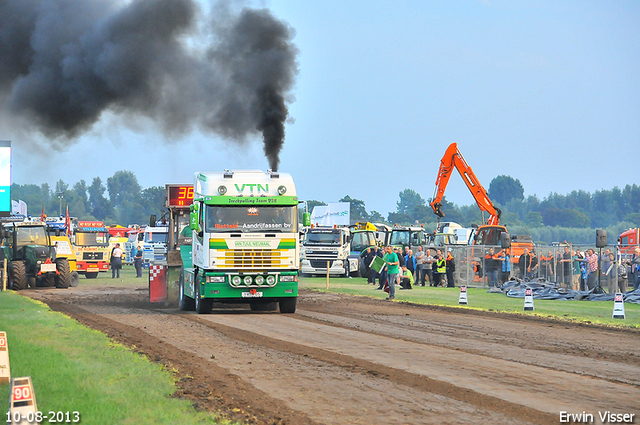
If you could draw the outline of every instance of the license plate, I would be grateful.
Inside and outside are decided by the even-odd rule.
[[[56,264],[52,263],[48,264],[46,263],[42,263],[40,269],[43,272],[55,272],[56,270]]]
[[[256,298],[264,296],[262,292],[257,292],[253,293],[249,292],[242,292],[242,297],[245,298]]]
[[[97,268],[89,268],[85,271],[90,272],[99,272],[99,269]]]

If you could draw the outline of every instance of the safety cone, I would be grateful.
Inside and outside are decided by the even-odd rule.
[[[0,384],[9,383],[11,377],[9,360],[7,339],[6,332],[0,330]]]
[[[621,293],[616,293],[614,299],[614,305],[612,318],[617,319],[625,319],[624,301],[623,294]]]
[[[459,302],[459,304],[462,304],[466,305],[468,304],[467,293],[467,288],[466,286],[462,286],[460,289]]]
[[[526,311],[530,311],[534,310],[534,303],[533,299],[532,290],[529,288],[525,290],[524,306],[524,310]]]
[[[36,418],[37,408],[36,400],[31,379],[30,377],[11,378],[9,411],[8,413],[11,424],[28,424],[39,423]]]

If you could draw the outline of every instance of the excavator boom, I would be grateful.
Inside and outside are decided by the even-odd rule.
[[[432,201],[430,204],[434,213],[440,218],[445,216],[441,209],[442,205],[441,203],[453,169],[457,169],[466,185],[472,194],[480,210],[487,212],[490,215],[485,225],[499,225],[501,211],[493,205],[486,192],[458,149],[456,143],[452,143],[447,149],[441,161],[436,184],[436,190]]]

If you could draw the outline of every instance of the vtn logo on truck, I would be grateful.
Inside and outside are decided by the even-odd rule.
[[[253,193],[255,188],[255,192],[259,193],[262,192],[268,193],[269,189],[267,184],[263,185],[259,184],[242,184],[241,186],[235,183],[235,187],[238,192],[243,193],[244,189],[248,187],[249,191]]]

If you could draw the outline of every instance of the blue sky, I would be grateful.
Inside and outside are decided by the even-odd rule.
[[[455,141],[485,188],[496,175],[509,175],[522,181],[526,195],[546,196],[551,192],[565,193],[579,189],[592,191],[640,182],[640,1],[345,1],[295,2],[282,0],[263,3],[296,30],[299,70],[279,171],[292,173],[301,199],[334,202],[345,195],[364,200],[368,210],[393,211],[400,191],[410,187],[427,199],[433,195],[440,158],[449,144]],[[230,168],[267,169],[259,138],[238,147],[214,136],[195,133],[178,140],[165,140],[153,125],[106,113],[102,120],[65,151],[49,145],[40,137],[5,128],[1,138],[14,141],[12,176],[15,183],[48,183],[53,186],[59,178],[70,184],[100,176],[105,182],[116,170],[132,170],[143,187],[191,182],[194,172]],[[458,176],[453,176],[445,196],[458,204],[473,204],[473,199]]]

